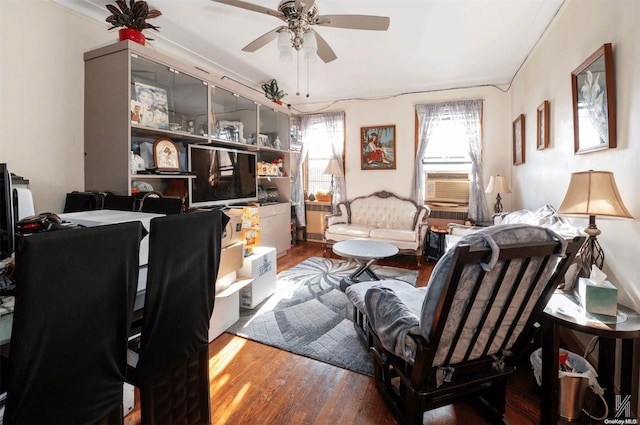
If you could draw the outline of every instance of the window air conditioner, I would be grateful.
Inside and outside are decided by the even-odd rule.
[[[426,187],[425,194],[427,202],[442,202],[462,204],[468,204],[469,200],[470,181],[468,173],[440,172],[427,173]]]

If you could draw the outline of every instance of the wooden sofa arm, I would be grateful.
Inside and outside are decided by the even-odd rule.
[[[348,205],[348,201],[344,201],[339,203],[338,203],[336,207],[338,212],[332,214],[328,214],[324,216],[324,221],[325,229],[329,227],[330,225],[335,224],[345,224],[350,223],[349,209]]]
[[[344,219],[342,214],[340,213],[336,213],[338,214],[328,214],[324,216],[324,221],[325,229],[331,225],[334,224],[344,224],[348,222],[348,219]]]

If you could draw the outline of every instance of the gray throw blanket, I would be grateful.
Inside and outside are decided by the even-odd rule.
[[[365,295],[365,304],[369,321],[376,334],[380,339],[381,344],[388,350],[394,353],[409,363],[413,364],[416,349],[415,344],[411,338],[406,338],[409,333],[420,335],[418,312],[412,312],[398,297],[393,290],[379,285],[368,290]]]

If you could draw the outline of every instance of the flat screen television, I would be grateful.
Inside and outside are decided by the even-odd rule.
[[[224,206],[258,201],[258,183],[256,167],[257,157],[254,152],[225,148],[209,145],[194,145],[189,145],[188,158],[191,172],[195,173],[195,178],[189,179],[189,208]]]
[[[0,259],[4,259],[10,257],[14,251],[15,245],[15,229],[16,211],[14,208],[14,197],[11,179],[11,175],[9,171],[6,163],[0,163]]]

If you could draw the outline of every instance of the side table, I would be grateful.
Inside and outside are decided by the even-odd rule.
[[[599,337],[598,366],[597,364],[598,382],[605,392],[604,397],[609,407],[609,417],[613,418],[616,414],[615,407],[614,383],[616,356],[616,340],[621,339],[621,358],[620,391],[622,397],[631,395],[630,417],[636,417],[638,410],[639,379],[640,369],[640,314],[629,308],[618,304],[618,315],[614,317],[591,314],[586,312],[576,301],[572,295],[557,292],[551,298],[542,315],[542,386],[540,424],[556,424],[558,419],[559,384],[558,379],[559,328],[563,327]],[[624,419],[624,414],[619,418]]]
[[[444,254],[445,250],[445,246],[446,236],[449,232],[445,229],[441,229],[433,227],[430,227],[428,231],[428,235],[426,243],[426,247],[425,252],[427,261],[431,260],[434,261],[438,261]]]

